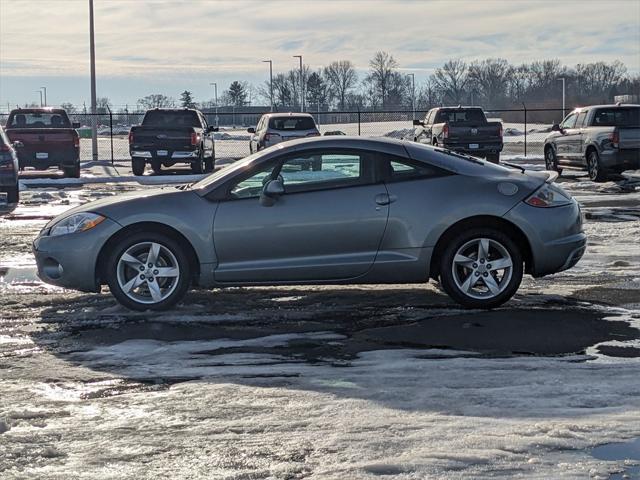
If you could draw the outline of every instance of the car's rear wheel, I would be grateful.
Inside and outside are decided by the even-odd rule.
[[[161,174],[162,172],[162,162],[159,160],[154,160],[156,159],[152,160],[151,165],[152,169],[155,174]]]
[[[494,153],[496,154],[487,154],[486,156],[486,160],[492,163],[497,164],[499,163],[500,155],[499,153]]]
[[[514,241],[505,234],[497,230],[489,228],[475,228],[460,234],[451,241],[441,257],[440,276],[443,289],[457,302],[468,308],[494,308],[509,300],[516,292],[522,279],[523,271],[522,255]]]
[[[207,157],[205,160],[205,172],[208,173],[213,171],[215,167],[215,161],[213,157]]]
[[[132,158],[132,171],[135,176],[139,176],[143,175],[145,170],[146,162],[144,158]]]
[[[191,168],[193,173],[196,174],[200,174],[204,173],[205,169],[205,162],[202,150],[201,151],[198,158],[192,162],[191,163]]]
[[[64,176],[71,178],[79,178],[80,176],[80,164],[79,162],[74,165],[70,167],[63,167],[63,172]]]
[[[149,310],[164,310],[170,308],[183,297],[189,286],[190,280],[190,267],[188,258],[178,243],[172,238],[161,233],[149,232],[141,232],[125,238],[117,243],[107,263],[107,272],[106,279],[112,293],[120,303],[128,308],[140,311]]]
[[[606,181],[608,177],[608,173],[602,166],[600,161],[599,156],[596,150],[592,149],[587,155],[587,168],[590,179],[595,182],[602,182]]]

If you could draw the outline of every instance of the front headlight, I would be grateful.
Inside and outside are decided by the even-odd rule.
[[[560,187],[551,183],[546,183],[541,187],[532,195],[525,200],[526,203],[532,206],[546,208],[567,205],[571,203],[571,196]]]
[[[50,229],[49,236],[56,236],[85,231],[90,230],[105,220],[105,217],[94,213],[84,212],[67,217],[53,225]]]

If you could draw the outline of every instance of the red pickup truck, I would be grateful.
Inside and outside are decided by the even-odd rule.
[[[76,123],[72,124],[65,110],[50,108],[36,108],[32,109],[17,109],[11,111],[7,120],[5,131],[11,142],[16,146],[20,170],[30,167],[41,170],[52,167],[61,168],[65,176],[77,178],[80,176],[79,145],[79,136],[76,130],[80,125]]]

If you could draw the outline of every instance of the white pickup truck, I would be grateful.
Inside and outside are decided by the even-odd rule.
[[[640,169],[640,105],[622,104],[583,107],[575,109],[558,125],[553,125],[552,130],[545,140],[544,150],[546,169],[560,171],[562,166],[587,169],[590,179],[597,182],[606,181],[611,174],[617,174],[630,169]]]

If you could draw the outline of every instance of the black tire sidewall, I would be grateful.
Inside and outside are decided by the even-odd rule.
[[[119,303],[130,309],[139,311],[152,310],[165,310],[170,308],[182,299],[190,285],[191,275],[189,260],[180,245],[171,237],[159,232],[139,232],[120,239],[114,246],[107,260],[106,275],[106,280],[111,292]],[[117,277],[117,267],[120,257],[127,249],[136,244],[143,242],[153,242],[161,244],[170,250],[176,258],[181,272],[178,284],[172,294],[164,300],[156,304],[150,305],[137,302],[129,298],[122,290],[118,284]]]
[[[139,176],[144,174],[144,172],[146,165],[146,161],[143,159],[137,158],[133,158],[132,161],[132,171],[135,176]]]
[[[507,301],[515,294],[519,287],[524,273],[522,254],[514,241],[507,235],[493,228],[474,228],[459,234],[450,242],[443,253],[440,263],[440,277],[442,286],[445,291],[453,300],[467,308],[488,309],[498,307]],[[489,299],[476,299],[466,295],[457,287],[453,278],[452,265],[455,254],[462,245],[475,238],[489,238],[502,244],[508,251],[513,261],[512,276],[506,289],[497,296]]]

